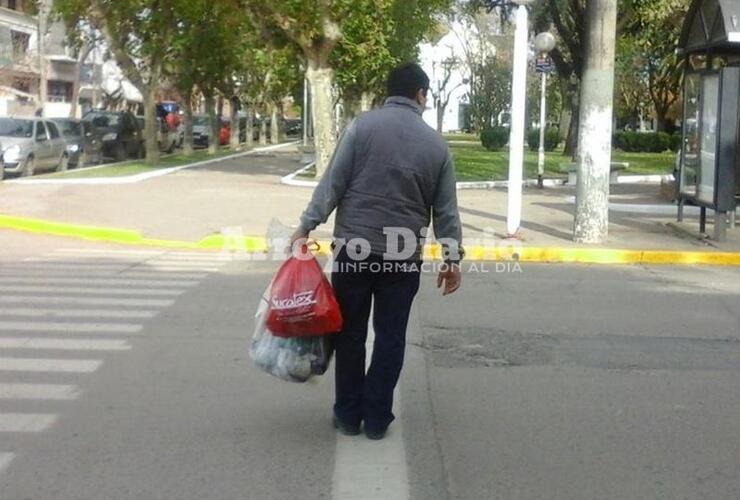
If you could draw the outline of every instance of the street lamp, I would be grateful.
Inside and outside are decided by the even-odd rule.
[[[527,6],[532,4],[535,0],[513,0],[514,4],[518,5],[515,18],[516,25],[513,62],[511,119],[509,167],[508,198],[507,203],[507,234],[509,238],[517,237],[521,225],[524,143],[526,92],[526,81],[528,46],[528,15]]]
[[[545,164],[545,147],[546,115],[547,111],[546,102],[547,77],[552,68],[547,54],[555,48],[555,38],[551,33],[547,32],[539,33],[535,38],[534,45],[537,52],[542,55],[542,59],[538,59],[537,64],[537,71],[542,73],[541,103],[540,101],[540,129],[538,159],[538,188],[543,188],[543,180]]]

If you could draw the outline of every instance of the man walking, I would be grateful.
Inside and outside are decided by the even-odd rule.
[[[435,234],[445,248],[445,263],[438,277],[438,287],[444,287],[444,296],[453,293],[460,287],[461,227],[456,198],[456,182],[453,161],[446,143],[422,118],[430,81],[419,65],[408,63],[393,69],[388,80],[388,97],[383,108],[361,115],[349,125],[338,145],[328,169],[320,181],[292,239],[293,243],[306,237],[337,208],[335,227],[335,265],[332,281],[344,319],[343,331],[336,337],[336,398],[334,408],[334,425],[347,436],[359,434],[362,423],[369,439],[382,439],[394,417],[392,412],[393,394],[403,365],[406,330],[412,303],[419,287],[422,249],[426,230],[432,220]],[[365,372],[365,347],[371,306],[375,338],[370,368]]]

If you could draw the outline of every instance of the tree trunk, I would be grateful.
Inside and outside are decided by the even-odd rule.
[[[156,109],[156,89],[153,84],[143,89],[144,110],[145,122],[145,132],[146,165],[157,165],[160,156],[158,138],[159,124],[157,120]]]
[[[313,120],[314,140],[316,151],[316,176],[321,177],[330,163],[337,141],[335,133],[335,120],[333,90],[334,80],[334,71],[328,67],[323,67],[311,61],[306,71],[306,76],[309,82],[311,92],[311,112]]]
[[[579,126],[580,110],[578,104],[574,103],[571,108],[571,118],[565,143],[565,147],[563,155],[570,157],[575,160],[578,151],[579,131]]]
[[[238,113],[239,109],[239,100],[236,96],[231,99],[231,113],[230,120],[231,118],[230,135],[230,147],[233,151],[239,149],[240,145],[240,126]]]
[[[658,109],[656,106],[655,110],[656,124],[656,132],[667,132],[667,110]]]
[[[254,115],[253,106],[249,103],[246,109],[246,145],[248,149],[253,148],[254,144],[254,136],[253,138],[254,130]]]
[[[41,117],[44,113],[44,107],[48,100],[48,62],[46,59],[46,37],[48,30],[48,26],[51,7],[51,0],[41,0],[38,4],[38,39],[37,43],[38,49],[39,81],[39,106],[42,110]]]
[[[360,106],[360,110],[362,113],[370,111],[372,109],[375,96],[374,92],[365,91],[361,93]]]
[[[437,132],[441,134],[443,132],[444,122],[444,117],[446,109],[446,104],[444,105],[440,102],[438,102],[436,111],[437,127]]]
[[[609,211],[609,186],[612,134],[613,98],[616,31],[617,0],[591,0],[587,5],[588,27],[586,45],[586,57],[582,81],[579,125],[578,174],[576,194],[576,208],[574,226],[574,240],[579,243],[598,244],[606,242],[608,235]]]
[[[270,143],[275,145],[280,143],[280,129],[281,131],[280,115],[278,111],[278,105],[275,103],[271,103],[271,124]]]
[[[213,95],[206,95],[205,98],[206,113],[208,114],[210,127],[208,150],[210,154],[215,154],[218,150],[220,143],[220,130],[221,126],[220,121],[216,114],[216,103]]]
[[[184,93],[184,131],[183,152],[185,156],[190,156],[194,154],[193,133],[193,121],[192,98],[192,89]]]
[[[267,136],[267,130],[266,113],[262,113],[260,124],[259,145],[264,146],[268,144]]]

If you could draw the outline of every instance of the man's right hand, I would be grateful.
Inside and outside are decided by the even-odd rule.
[[[309,232],[299,228],[292,235],[290,239],[290,246],[287,250],[290,254],[296,250],[295,247],[297,242],[301,242],[305,243],[309,236]]]
[[[443,288],[443,296],[446,296],[456,292],[461,287],[462,275],[459,262],[454,264],[445,264],[438,276],[437,285],[438,288]]]

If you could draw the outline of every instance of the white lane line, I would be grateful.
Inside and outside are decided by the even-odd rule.
[[[0,473],[1,473],[8,467],[15,457],[15,454],[6,452],[0,452]]]
[[[41,284],[46,283],[50,284],[71,285],[97,285],[120,286],[184,287],[191,287],[197,285],[199,281],[173,280],[130,279],[126,278],[75,278],[43,277],[5,277],[0,275],[0,284]]]
[[[97,332],[124,333],[139,333],[144,326],[135,324],[103,323],[77,323],[55,322],[32,322],[10,321],[0,321],[0,331],[15,331],[56,332],[92,333]]]
[[[81,391],[77,386],[60,384],[32,384],[10,383],[0,383],[0,399],[37,400],[75,400],[81,395]]]
[[[50,428],[57,421],[57,415],[51,414],[21,413],[0,413],[0,432],[11,433],[19,433],[42,432]]]
[[[22,286],[9,286],[5,285],[0,287],[0,293],[51,293],[107,295],[137,295],[160,296],[175,296],[182,295],[185,291],[181,290],[126,288],[105,288],[83,287],[45,286],[34,286],[30,285]]]
[[[408,500],[410,496],[405,448],[402,430],[402,404],[398,388],[394,395],[394,414],[397,416],[384,439],[377,441],[367,440],[364,435],[352,437],[345,436],[337,431],[337,439],[332,490],[332,498],[336,500]],[[371,326],[368,337],[368,354],[374,340],[374,333]],[[367,363],[369,364],[371,357],[367,355]]]
[[[49,338],[15,337],[0,337],[0,349],[29,349],[52,350],[87,351],[123,351],[131,349],[131,345],[125,340],[106,340],[71,339]]]
[[[24,358],[0,357],[0,371],[27,372],[47,372],[70,373],[92,373],[98,370],[104,361],[98,360],[63,359]]]
[[[88,309],[62,309],[40,308],[4,308],[0,307],[0,317],[15,316],[41,318],[110,318],[123,319],[151,319],[158,315],[159,311],[143,310],[134,310],[128,311],[124,310]]]
[[[4,296],[0,295],[0,303],[11,304],[35,304],[58,305],[77,305],[100,306],[109,306],[154,307],[168,307],[173,305],[176,301],[169,299],[145,299],[111,298],[80,297],[46,296],[42,297],[36,296]]]
[[[101,271],[86,271],[82,273],[78,271],[46,271],[33,268],[28,268],[20,270],[14,270],[4,269],[0,270],[0,277],[38,277],[75,278],[83,275],[90,278],[121,278],[132,279],[136,278],[149,279],[156,278],[180,280],[202,280],[209,275],[205,273],[194,273],[190,272],[174,273],[169,273],[165,276],[158,276],[156,270],[144,271],[127,271],[123,270]]]

